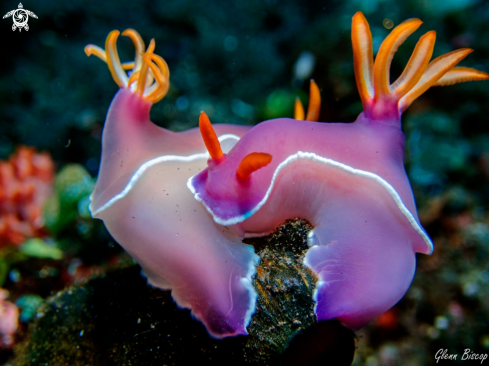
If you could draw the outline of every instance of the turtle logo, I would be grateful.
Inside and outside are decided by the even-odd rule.
[[[14,25],[13,23],[12,30],[15,31],[18,27],[19,31],[21,31],[23,27],[27,32],[29,30],[28,21],[29,16],[33,17],[37,19],[39,17],[32,12],[23,8],[23,4],[19,3],[18,8],[9,12],[5,15],[4,14],[3,19],[12,16]]]

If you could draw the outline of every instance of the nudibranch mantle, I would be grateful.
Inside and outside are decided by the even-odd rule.
[[[191,162],[204,159],[206,161],[210,158],[209,153],[206,151],[187,156],[173,155],[165,155],[154,158],[143,163],[131,177],[129,181],[122,191],[114,196],[108,195],[112,198],[100,207],[96,208],[94,206],[94,197],[96,190],[93,193],[91,200],[90,210],[93,217],[95,217],[104,210],[110,207],[117,201],[124,198],[137,183],[143,174],[150,168],[155,165],[170,162]],[[239,140],[238,136],[231,134],[220,135],[218,139],[225,152],[229,151],[232,146]],[[102,204],[98,200],[98,205]],[[99,200],[103,202],[105,200]]]
[[[215,169],[208,169],[189,179],[188,184],[197,199],[203,203],[219,224],[226,225],[234,224],[250,236],[262,235],[271,231],[291,217],[305,218],[314,226],[313,245],[306,254],[305,263],[320,277],[316,290],[318,320],[338,318],[348,327],[357,329],[396,303],[410,285],[415,269],[415,252],[431,254],[432,243],[418,222],[413,195],[403,165],[403,135],[399,128],[378,123],[361,116],[355,123],[347,124],[337,123],[331,124],[281,119],[263,122],[242,137]],[[255,172],[247,182],[240,182],[235,173],[239,162],[246,156],[255,151],[273,152],[273,160],[269,165]]]
[[[342,169],[352,174],[374,180],[387,190],[406,217],[425,239],[429,249],[432,244],[423,229],[419,226],[411,189],[402,165],[404,136],[399,130],[367,119],[362,114],[355,123],[320,124],[312,122],[287,119],[280,119],[264,122],[254,128],[253,133],[244,136],[242,141],[219,167],[221,175],[216,175],[211,178],[204,172],[189,179],[187,185],[197,200],[202,202],[219,225],[232,225],[240,223],[252,216],[266,203],[282,170],[298,159],[308,159]],[[229,190],[229,184],[224,177],[224,170],[229,166],[231,170],[236,168],[228,161],[241,161],[244,156],[253,151],[274,148],[274,162],[267,170],[257,171],[252,179],[257,188],[248,204],[226,206],[221,200],[214,199],[219,193],[226,194]],[[197,187],[205,181],[207,185],[209,204],[202,200]],[[235,195],[239,196],[248,190],[248,185],[238,184],[232,185]],[[287,155],[290,149],[281,149],[290,145],[303,147],[310,150],[304,151],[291,151],[292,155]],[[277,136],[280,130],[277,146],[269,144],[269,136]],[[387,182],[381,175],[389,178],[396,188]],[[239,146],[246,146],[245,150],[239,152]],[[404,196],[404,200],[399,196],[398,191]],[[389,141],[397,141],[393,146]],[[388,155],[388,161],[382,158]]]
[[[354,123],[320,123],[300,120],[278,119],[260,123],[240,139],[228,154],[188,180],[187,184],[195,199],[204,205],[216,223],[233,227],[247,236],[268,234],[288,219],[298,217],[308,221],[315,227],[308,238],[309,248],[303,263],[318,275],[315,294],[317,319],[322,320],[337,318],[350,329],[358,329],[393,306],[407,291],[415,272],[415,253],[432,254],[433,244],[419,223],[413,194],[404,167],[404,151],[405,137],[401,129],[401,114],[414,100],[431,86],[452,84],[464,81],[489,79],[488,73],[455,65],[472,51],[468,49],[456,50],[431,61],[436,33],[430,31],[421,37],[404,71],[397,81],[390,83],[389,68],[394,54],[401,43],[421,25],[420,19],[410,19],[397,26],[381,45],[374,64],[370,28],[363,14],[359,12],[353,17],[352,30],[355,75],[364,110]],[[304,115],[300,103],[295,117]]]
[[[99,176],[91,198],[92,200],[90,207],[92,215],[96,215],[115,201],[124,197],[131,188],[136,184],[142,173],[155,164],[174,161],[183,163],[195,160],[207,161],[209,155],[201,138],[200,133],[197,128],[177,133],[159,127],[149,120],[149,111],[151,104],[143,100],[127,89],[121,89],[114,98],[109,109],[102,137],[102,156]],[[216,130],[224,149],[229,150],[249,128],[244,126],[228,125],[217,125]]]
[[[254,215],[267,201],[273,189],[279,173],[291,163],[299,159],[307,159],[315,161],[341,169],[352,174],[371,179],[379,183],[391,195],[398,207],[413,227],[423,238],[427,246],[426,254],[431,254],[433,250],[433,244],[422,227],[419,224],[417,220],[405,205],[397,192],[389,183],[379,176],[370,172],[358,169],[352,167],[331,159],[321,157],[315,153],[311,153],[299,151],[297,153],[287,157],[284,161],[279,164],[274,172],[269,186],[263,199],[253,208],[240,216],[236,216],[225,219],[215,215],[211,208],[203,202],[199,195],[194,188],[193,177],[188,180],[187,185],[189,189],[194,195],[195,199],[203,204],[212,216],[215,222],[221,225],[234,225],[240,223]]]
[[[189,177],[205,168],[209,155],[197,128],[177,133],[158,127],[149,120],[149,112],[152,104],[162,98],[168,89],[169,70],[163,60],[153,53],[154,41],[139,60],[138,55],[144,51],[144,42],[134,30],[127,30],[121,34],[131,37],[137,49],[135,63],[121,64],[116,50],[117,30],[109,34],[105,51],[91,45],[86,47],[87,55],[94,54],[108,63],[114,79],[121,88],[113,99],[104,125],[100,173],[92,195],[90,208],[93,216],[102,220],[113,237],[141,266],[150,284],[163,289],[171,289],[173,298],[179,306],[190,309],[193,315],[203,322],[211,335],[218,337],[247,334],[246,328],[254,311],[257,294],[251,284],[258,258],[251,246],[241,243],[241,236],[235,230],[217,225],[187,189],[186,184]],[[228,151],[251,127],[219,124],[215,130],[224,152]],[[132,74],[126,75],[124,70],[133,67]]]

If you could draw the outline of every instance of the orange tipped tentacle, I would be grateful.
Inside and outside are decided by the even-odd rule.
[[[147,62],[143,62],[139,71],[138,76],[137,84],[135,94],[136,94],[141,97],[143,96],[146,87],[146,83],[148,75],[148,68],[149,66]],[[144,60],[146,61],[145,57]]]
[[[206,147],[212,159],[219,159],[224,155],[221,148],[220,143],[214,130],[207,115],[202,111],[200,115],[199,121],[199,125],[200,131]]]
[[[146,81],[145,91],[143,94],[144,97],[150,93],[147,93],[148,89],[153,85],[155,85],[154,81],[156,80],[154,76],[153,72],[151,68],[149,68]]]
[[[166,93],[160,96],[162,97],[158,98],[160,95],[162,83],[166,83],[166,82],[161,73],[157,67],[152,61],[148,54],[142,54],[143,59],[145,60],[143,67],[149,67],[151,73],[155,80],[155,83],[148,88],[146,90],[143,95],[145,99],[153,103],[155,103],[163,98]],[[151,75],[147,74],[147,82],[149,81],[148,79]]]
[[[459,49],[446,54],[442,55],[430,62],[425,72],[414,88],[409,91],[399,102],[399,109],[401,113],[407,109],[411,103],[432,86],[445,74],[469,54],[474,50],[469,49]]]
[[[312,121],[318,121],[320,112],[321,98],[319,89],[317,85],[314,80],[311,79],[310,84],[310,96],[307,115],[305,120]]]
[[[155,49],[155,40],[153,39],[151,39],[149,46],[148,44],[148,48],[146,52],[147,53],[153,53]]]
[[[142,57],[139,55],[144,52],[145,46],[144,42],[142,38],[138,32],[133,29],[125,29],[121,34],[121,35],[129,37],[132,41],[134,45],[135,49],[135,57],[134,66],[130,69],[134,69],[136,72],[141,67],[142,63]]]
[[[145,89],[149,87],[153,82],[154,79],[155,81],[154,74],[153,76],[151,71],[147,75],[145,87]],[[150,55],[154,55],[153,54],[155,47],[155,43],[154,39],[151,39],[150,43],[146,52],[146,54]],[[159,56],[158,56],[158,57],[162,58]]]
[[[95,45],[89,44],[84,49],[85,52],[87,56],[95,55],[103,61],[107,63],[107,59],[105,51],[101,48]],[[130,62],[121,63],[123,70],[133,70],[135,65],[135,62],[132,61]]]
[[[125,62],[123,63],[122,64],[122,68],[125,70],[131,70],[135,69],[135,62]]]
[[[303,106],[301,101],[299,97],[296,97],[294,108],[294,119],[299,120],[304,120],[305,118],[305,114]]]
[[[489,79],[489,75],[488,73],[471,68],[465,67],[454,67],[442,76],[433,86],[444,86],[451,85],[462,82],[487,80]]]
[[[163,93],[163,97],[167,93],[170,83],[169,84],[170,73],[169,68],[165,60],[160,56],[152,53],[148,55],[151,59],[157,66],[160,73],[161,79],[160,83],[155,83],[152,87],[147,89],[147,95],[153,94],[153,89],[159,89],[159,92],[157,94]]]
[[[139,75],[140,71],[139,70],[134,72],[130,75],[130,76],[128,80],[128,86],[129,86],[133,83],[137,81],[139,79]]]
[[[168,66],[164,60],[159,56],[153,54],[155,47],[155,41],[152,39],[145,53],[146,57],[141,54],[144,52],[144,43],[139,33],[132,29],[127,29],[121,34],[130,37],[134,44],[136,51],[135,61],[127,62],[122,64],[119,57],[116,46],[117,39],[120,34],[117,30],[110,32],[107,38],[105,51],[98,47],[93,45],[87,45],[84,52],[89,56],[93,54],[107,63],[114,80],[122,88],[130,88],[131,91],[151,102],[155,103],[163,98],[166,94],[169,88],[169,78],[170,74]],[[132,70],[128,76],[125,70]]]
[[[149,101],[154,104],[155,103],[164,98],[169,88],[169,84],[164,82],[166,81],[164,79],[161,75],[157,69],[156,80],[155,78],[156,82],[151,86],[151,93],[150,93],[143,95],[143,98]],[[153,70],[154,66],[153,64],[152,68],[150,65],[150,70]]]
[[[128,78],[125,72],[122,67],[116,46],[116,42],[120,32],[116,30],[110,32],[106,40],[106,45],[105,50],[107,62],[110,71],[114,80],[119,87],[123,88],[127,86]]]
[[[419,19],[413,19],[407,20],[396,27],[386,38],[381,45],[373,66],[373,94],[368,90],[369,80],[369,58],[371,46],[370,30],[363,15],[359,12],[353,17],[352,28],[352,38],[354,57],[355,76],[366,116],[371,119],[389,121],[399,120],[400,116],[414,100],[432,86],[445,85],[450,85],[458,82],[489,79],[489,74],[473,69],[454,66],[473,51],[469,49],[460,49],[441,56],[430,62],[433,51],[436,35],[434,31],[428,32],[420,38],[407,65],[401,76],[390,86],[389,82],[390,68],[393,57],[398,48],[422,23]]]
[[[143,62],[141,65],[139,77],[136,90],[136,94],[142,97],[144,93],[146,86],[148,74],[148,62]],[[154,39],[152,39],[149,45],[147,50],[147,54],[152,54],[154,50],[155,46],[155,44]],[[146,58],[143,59],[146,60]]]
[[[421,20],[415,18],[413,19],[408,19],[393,29],[392,31],[381,44],[380,48],[375,60],[373,75],[375,100],[384,99],[390,97],[390,68],[393,57],[398,48],[413,32],[417,30],[422,23]]]
[[[390,86],[397,99],[399,99],[409,92],[417,83],[421,78],[426,70],[432,55],[437,33],[433,31],[428,32],[420,38],[401,76]]]
[[[368,104],[374,95],[373,76],[373,57],[372,38],[370,28],[368,23],[362,12],[357,12],[352,19],[352,34],[351,34],[353,50],[355,79],[360,96],[365,109]]]
[[[107,60],[105,52],[103,49],[95,45],[90,44],[86,46],[85,46],[84,50],[87,56],[95,55],[96,56],[102,60],[102,61],[107,62]]]
[[[169,79],[170,74],[168,65],[167,64],[165,60],[160,56],[153,53],[146,53],[147,56],[154,62],[155,62],[162,75],[164,78]]]
[[[249,179],[252,173],[268,165],[272,160],[272,155],[267,153],[259,152],[254,152],[245,156],[240,163],[238,167],[236,172],[238,179],[244,181]]]
[[[143,97],[153,103],[160,100],[165,96],[168,91],[169,87],[169,69],[167,64],[161,56],[150,53],[151,54],[144,54],[143,57],[147,64],[150,68],[151,72],[154,77],[156,81],[152,86],[148,88]],[[153,62],[156,64],[154,66]]]

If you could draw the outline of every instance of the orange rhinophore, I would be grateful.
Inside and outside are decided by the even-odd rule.
[[[208,117],[205,112],[201,111],[199,122],[199,126],[201,134],[207,149],[212,159],[219,159],[224,155],[221,148],[220,143],[214,130]]]
[[[238,178],[243,181],[249,179],[252,173],[268,165],[272,160],[272,155],[267,153],[259,152],[253,152],[244,157],[240,163],[237,169],[236,173]]]

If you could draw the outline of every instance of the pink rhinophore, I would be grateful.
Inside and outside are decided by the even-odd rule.
[[[271,232],[286,220],[297,217],[308,220],[314,227],[308,238],[309,247],[304,263],[319,276],[315,295],[317,320],[337,318],[347,327],[357,329],[393,306],[407,291],[415,271],[415,252],[430,254],[434,247],[419,222],[412,190],[403,165],[405,136],[401,130],[400,115],[416,98],[433,85],[448,85],[463,81],[489,79],[488,74],[472,69],[454,66],[472,51],[468,49],[456,50],[430,61],[435,41],[435,32],[429,32],[421,37],[403,73],[394,83],[390,83],[389,71],[392,58],[400,44],[421,25],[420,19],[410,19],[397,26],[383,42],[374,63],[369,25],[361,12],[353,16],[352,33],[355,75],[364,110],[354,123],[317,123],[319,94],[315,83],[311,85],[311,107],[306,120],[277,119],[260,123],[240,139],[227,155],[210,160],[208,168],[189,179],[188,184],[197,201],[202,202],[217,224],[231,226],[248,236],[261,235]],[[296,117],[305,118],[301,103],[296,103]]]
[[[116,47],[118,31],[111,32],[107,39],[105,51],[91,44],[85,48],[87,55],[93,54],[106,61],[114,79],[121,88],[112,101],[104,127],[100,172],[90,206],[93,217],[102,219],[111,234],[140,264],[150,284],[163,289],[171,289],[173,298],[179,306],[190,309],[193,315],[204,323],[211,335],[218,337],[245,334],[256,300],[256,293],[250,284],[258,258],[251,246],[242,244],[239,236],[231,229],[217,225],[186,188],[188,178],[204,169],[209,155],[197,129],[176,133],[156,126],[148,119],[151,105],[165,96],[169,86],[169,71],[165,61],[154,53],[154,40],[144,53],[144,44],[138,33],[130,29],[121,33],[133,39],[136,49],[135,62],[121,64]],[[226,153],[250,127],[219,124],[216,129],[219,140]],[[127,76],[125,69],[133,72]]]

